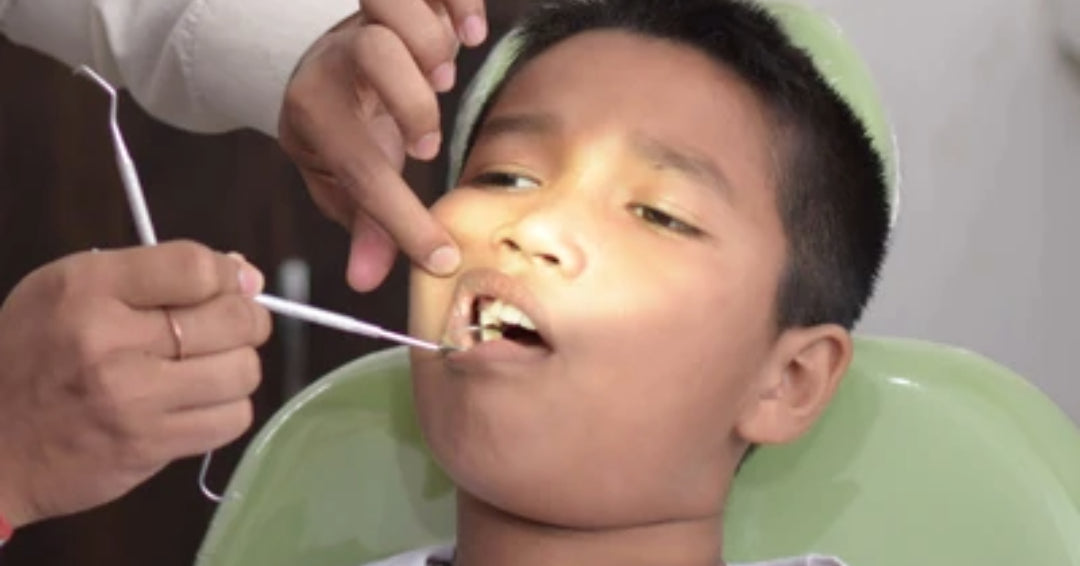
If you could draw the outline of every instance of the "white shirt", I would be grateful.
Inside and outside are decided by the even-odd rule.
[[[160,120],[190,130],[208,133],[250,127],[274,136],[286,84],[301,56],[318,37],[359,8],[358,0],[0,0],[0,32],[12,41],[46,53],[71,66],[88,64],[115,85],[127,88],[143,107]]]
[[[454,547],[450,545],[441,545],[417,550],[403,554],[381,561],[370,563],[365,566],[429,566],[433,564],[448,563],[452,560]],[[817,555],[808,555],[808,556],[789,558],[751,564],[745,564],[741,566],[845,566],[842,562],[836,558]],[[739,566],[733,564],[729,566]]]

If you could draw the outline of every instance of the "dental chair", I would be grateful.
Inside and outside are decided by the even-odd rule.
[[[725,519],[726,560],[744,561],[814,552],[839,555],[853,566],[947,565],[952,566],[1080,566],[1080,435],[1075,425],[1049,400],[1022,379],[990,361],[958,349],[917,341],[859,338],[853,363],[830,408],[810,433],[793,445],[761,448],[745,464],[737,477]],[[427,455],[412,410],[407,351],[394,348],[359,359],[314,382],[279,411],[251,443],[232,478],[197,556],[197,566],[353,566],[417,547],[450,540],[454,532],[454,488]]]

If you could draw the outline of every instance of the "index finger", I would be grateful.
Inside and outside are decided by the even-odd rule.
[[[435,2],[443,4],[450,12],[460,39],[465,46],[474,47],[482,43],[486,39],[488,32],[488,26],[484,1],[480,0],[432,0]]]
[[[255,268],[243,261],[212,250],[203,245],[188,241],[174,241],[151,247],[142,247],[96,254],[109,262],[105,278],[106,284],[116,298],[134,308],[157,308],[165,306],[186,306],[199,304],[217,296],[228,293],[242,293],[253,296],[262,289],[263,277]]]

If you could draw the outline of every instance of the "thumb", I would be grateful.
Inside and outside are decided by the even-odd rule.
[[[357,212],[351,226],[351,240],[346,277],[350,286],[359,293],[373,290],[383,282],[392,268],[395,258],[397,249],[391,237],[384,229],[361,212]]]
[[[352,143],[333,146],[353,149],[338,153],[329,158],[331,169],[355,204],[358,215],[352,226],[355,232],[359,221],[363,224],[354,238],[354,249],[357,243],[362,244],[361,251],[366,250],[371,246],[368,241],[383,242],[389,235],[406,255],[419,266],[435,275],[448,275],[456,270],[460,261],[460,252],[447,231],[439,224],[388,160],[377,142],[362,135]],[[385,259],[376,254],[372,264],[379,267]],[[386,232],[371,234],[371,225],[376,225]],[[350,255],[350,265],[358,258],[355,253]],[[371,275],[386,276],[377,270]],[[375,243],[375,248],[381,247],[382,243]]]
[[[396,254],[396,247],[389,233],[364,213],[358,212],[352,224],[351,235],[352,235],[347,270],[347,280],[353,289],[360,292],[371,291],[382,283],[392,269]],[[437,275],[451,273],[456,269],[461,257],[457,248],[450,244],[436,249],[434,253],[428,255],[429,261],[423,266]]]

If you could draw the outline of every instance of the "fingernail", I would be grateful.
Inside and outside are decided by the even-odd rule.
[[[433,159],[438,153],[441,140],[440,133],[434,132],[425,135],[416,142],[413,147],[413,153],[416,158],[421,159]]]
[[[241,290],[246,295],[254,297],[262,291],[264,284],[264,277],[259,271],[249,264],[244,263],[241,267],[238,277]]]
[[[450,91],[454,86],[456,78],[456,65],[451,61],[442,64],[435,68],[431,75],[431,82],[436,91],[442,93]]]
[[[427,268],[436,275],[448,275],[454,272],[457,268],[461,260],[459,251],[454,246],[443,246],[432,253],[427,260]]]
[[[479,45],[486,39],[487,33],[487,26],[484,18],[476,15],[470,15],[463,21],[461,32],[462,36],[462,40],[466,45],[473,46]]]
[[[229,257],[239,261],[242,263],[247,263],[245,256],[239,252],[232,251],[225,254]]]

